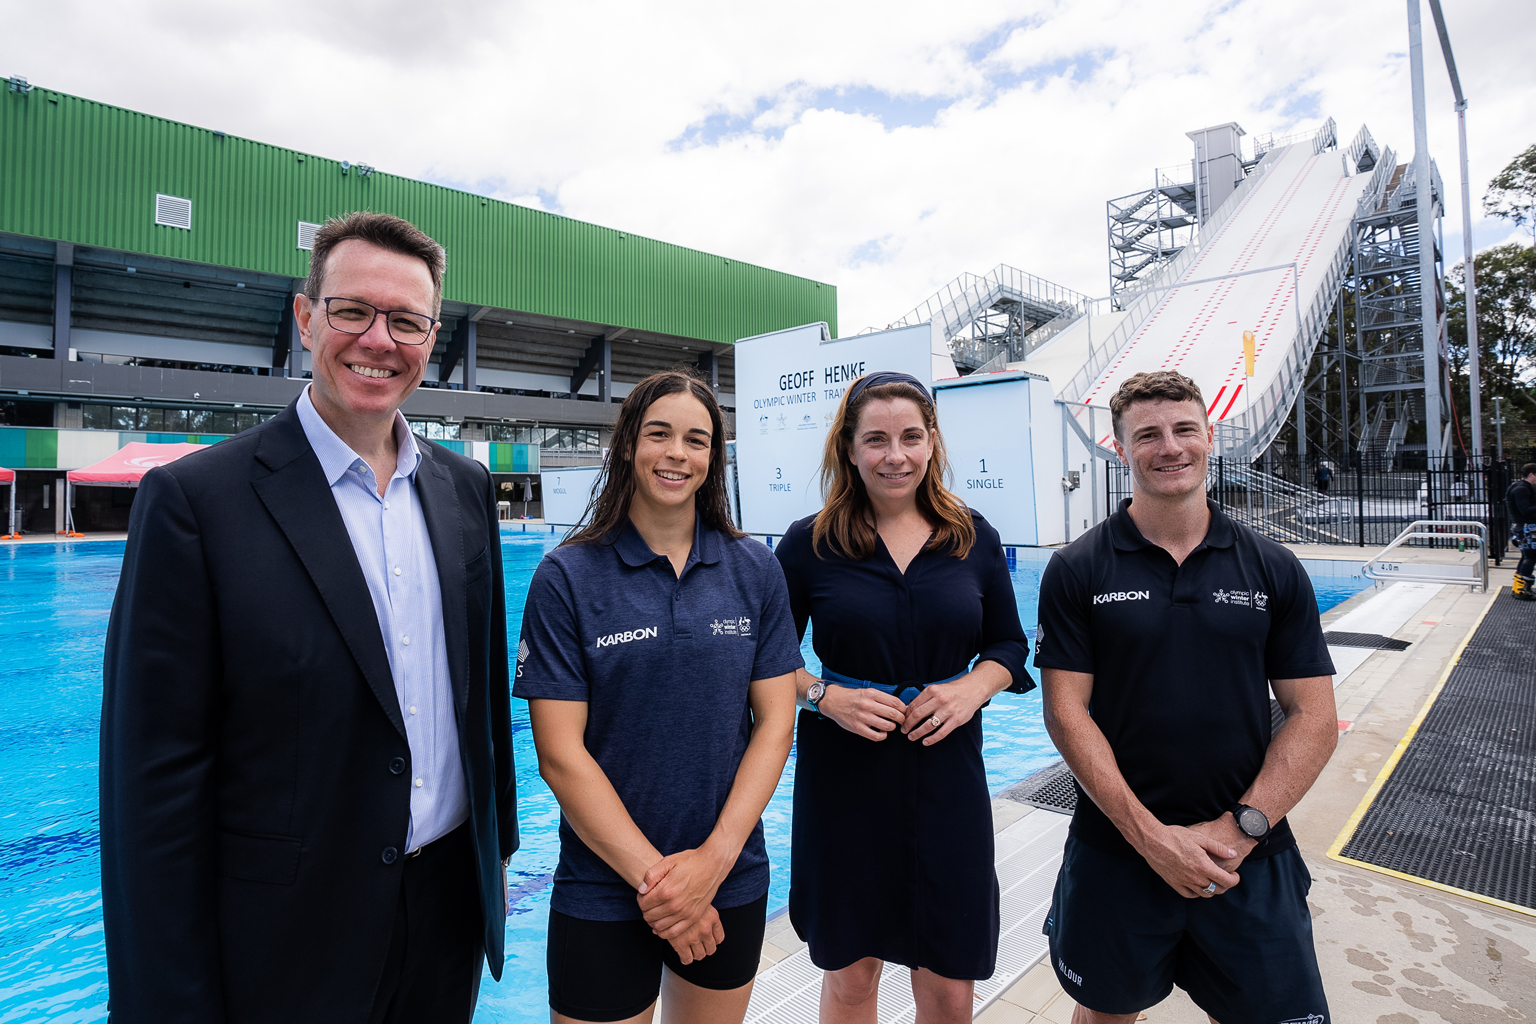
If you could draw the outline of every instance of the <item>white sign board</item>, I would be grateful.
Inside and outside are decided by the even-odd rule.
[[[544,522],[554,525],[572,526],[580,522],[592,496],[593,489],[602,471],[599,466],[547,470],[540,473]]]
[[[952,474],[950,489],[996,528],[1004,545],[1032,546],[1041,543],[1037,502],[1036,456],[1032,442],[1032,413],[1038,413],[1042,398],[1045,412],[1055,413],[1048,382],[1025,373],[998,373],[962,378],[960,382],[941,382],[935,390],[939,422]]]
[[[900,371],[926,382],[932,379],[936,366],[954,373],[952,364],[936,356],[931,324],[827,340],[825,325],[818,323],[736,342],[736,455],[742,529],[752,534],[782,535],[793,522],[817,512],[823,504],[819,476],[826,437],[843,394],[856,378],[875,371]]]

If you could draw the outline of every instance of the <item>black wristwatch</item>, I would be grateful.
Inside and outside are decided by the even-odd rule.
[[[1258,809],[1244,804],[1239,804],[1231,811],[1241,831],[1246,835],[1256,841],[1262,841],[1267,838],[1271,830],[1271,825],[1266,815]]]
[[[810,683],[807,689],[806,702],[810,709],[820,715],[819,702],[823,698],[826,688],[825,683],[819,679]]]

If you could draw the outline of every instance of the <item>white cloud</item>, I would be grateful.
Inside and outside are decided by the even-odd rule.
[[[838,284],[842,331],[893,320],[955,274],[1005,262],[1094,295],[1107,290],[1103,201],[1146,187],[1153,168],[1188,161],[1187,130],[1235,119],[1252,133],[1289,131],[1335,117],[1346,139],[1363,122],[1405,161],[1413,152],[1403,5],[1326,0],[1140,3],[1123,0],[987,0],[961,5],[789,1],[770,5],[588,3],[382,2],[368,8],[283,0],[260,6],[175,1],[7,3],[0,4],[0,74],[20,74],[50,88],[408,175],[436,180]],[[1446,12],[1468,97],[1474,205],[1497,169],[1536,139],[1536,21],[1505,0],[1474,0]],[[1452,195],[1446,248],[1460,252],[1455,130],[1449,87],[1426,4],[1424,18],[1432,148]],[[1511,235],[1506,225],[1477,218],[1474,237],[1486,245]]]

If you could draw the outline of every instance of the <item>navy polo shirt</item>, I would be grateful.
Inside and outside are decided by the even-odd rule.
[[[1127,498],[1117,513],[1053,556],[1042,576],[1035,666],[1093,674],[1091,714],[1108,741],[1127,784],[1149,811],[1165,824],[1190,825],[1214,819],[1234,807],[1260,771],[1271,734],[1268,680],[1333,675],[1311,582],[1293,552],[1230,519],[1210,501],[1211,520],[1205,540],[1179,566],[1167,551],[1145,540],[1129,514]],[[1137,856],[1114,824],[1080,788],[1071,830],[1079,839],[1106,852]],[[1288,824],[1282,819],[1249,858],[1266,857],[1295,845]]]
[[[642,833],[664,856],[701,846],[712,832],[729,794],[750,735],[749,683],[790,673],[803,665],[782,571],[767,546],[749,538],[730,538],[698,522],[692,548],[680,578],[666,557],[653,552],[630,521],[604,542],[565,544],[544,557],[532,580],[525,606],[514,693],[518,698],[584,701],[589,705],[585,743]],[[640,919],[636,890],[580,840],[562,813],[559,829],[561,852],[552,894],[553,909],[587,921]],[[767,894],[768,862],[760,821],[713,901],[718,910],[744,905]]]

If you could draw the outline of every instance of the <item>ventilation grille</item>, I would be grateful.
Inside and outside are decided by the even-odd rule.
[[[297,250],[313,250],[315,235],[322,225],[309,222],[297,221]]]
[[[155,224],[190,230],[192,226],[192,203],[190,199],[161,194],[155,194]]]

